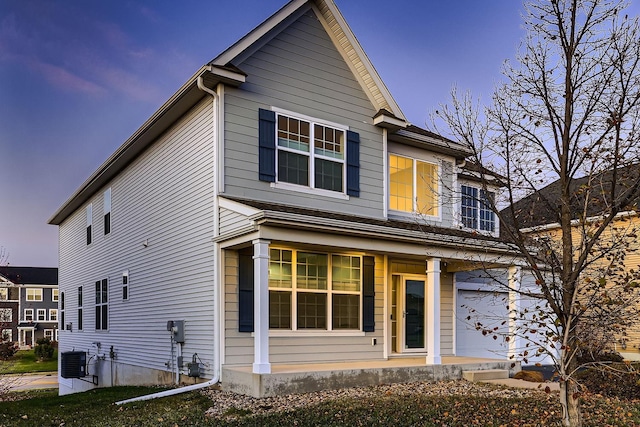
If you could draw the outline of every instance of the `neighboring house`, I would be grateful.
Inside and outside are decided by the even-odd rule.
[[[58,273],[57,268],[0,266],[0,317],[0,329],[4,340],[16,342],[20,348],[31,348],[39,338],[48,338],[52,341],[58,341]]]
[[[343,385],[461,375],[459,355],[500,357],[498,361],[479,360],[475,367],[508,367],[505,347],[501,357],[493,353],[494,340],[486,339],[473,349],[458,339],[462,329],[475,329],[460,320],[458,300],[491,294],[478,283],[457,284],[456,273],[480,268],[483,262],[510,269],[512,280],[519,280],[510,246],[499,239],[499,223],[482,201],[492,196],[482,191],[473,171],[461,167],[470,153],[465,147],[408,123],[332,0],[293,0],[223,53],[200,69],[60,207],[49,222],[60,227],[61,358],[85,354],[92,381],[74,379],[74,372],[60,372],[61,395],[103,385],[169,383],[186,375],[222,382],[225,388],[257,396]],[[404,372],[376,371],[374,366],[399,366],[406,364]],[[374,369],[347,382],[349,368],[359,373],[368,366]]]
[[[589,232],[590,224],[597,224],[603,213],[607,213],[612,205],[611,183],[614,178],[611,170],[610,171],[574,179],[570,183],[572,221],[574,225],[573,231],[574,253],[580,253],[581,228],[584,224],[585,231]],[[556,181],[513,204],[513,211],[519,228],[526,233],[551,242],[561,242],[560,216],[560,182]],[[600,236],[600,246],[607,248],[620,238],[612,238],[612,230],[616,230],[615,235],[624,236],[629,243],[625,255],[624,264],[626,268],[638,270],[640,263],[640,247],[637,243],[637,235],[640,230],[640,221],[637,214],[640,200],[631,200],[617,216],[610,228]],[[640,322],[626,331],[624,335],[615,334],[609,330],[605,331],[610,338],[610,347],[629,360],[640,360]],[[640,171],[640,164],[619,168],[616,175],[616,191],[620,194],[637,182]],[[504,218],[510,218],[511,214],[507,212],[503,210]],[[595,270],[586,270],[585,275],[593,274]],[[578,216],[584,216],[584,222],[578,221]],[[596,269],[603,264],[594,263]],[[593,252],[599,251],[597,245]]]

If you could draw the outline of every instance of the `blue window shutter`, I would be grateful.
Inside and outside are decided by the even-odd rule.
[[[239,263],[238,286],[239,293],[238,297],[239,325],[239,332],[254,332],[254,277],[253,258],[252,247],[248,250],[243,250],[239,252]]]
[[[351,131],[347,131],[347,194],[350,196],[359,197],[360,193],[360,170],[359,172],[360,164],[360,139],[358,133]]]
[[[373,332],[375,329],[375,276],[374,270],[375,264],[374,257],[366,256],[363,259],[363,332]]]
[[[276,115],[274,111],[259,109],[259,180],[269,182],[275,182],[276,172]]]

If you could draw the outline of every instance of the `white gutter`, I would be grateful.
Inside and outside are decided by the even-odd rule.
[[[202,76],[198,76],[197,85],[199,89],[211,95],[213,99],[212,107],[213,113],[213,148],[212,152],[213,160],[213,190],[214,196],[213,200],[214,238],[219,234],[218,195],[219,191],[217,185],[218,185],[216,156],[219,138],[218,134],[220,121],[218,119],[219,105],[219,98],[217,93],[205,86]],[[221,367],[218,366],[219,356],[220,350],[218,329],[214,326],[213,331],[214,350],[213,348],[214,361],[213,365],[214,369],[214,373],[213,378],[205,382],[201,383],[142,396],[132,398],[116,402],[116,405],[120,405],[133,402],[148,400],[170,396],[204,388],[209,387],[218,383],[220,379],[220,373]],[[213,306],[218,315],[214,315],[214,319],[218,320],[220,311],[218,305],[219,298],[218,293],[220,282],[216,281],[213,291]],[[220,277],[218,260],[219,261],[220,244],[216,242],[213,255],[214,261],[214,266],[216,277]]]

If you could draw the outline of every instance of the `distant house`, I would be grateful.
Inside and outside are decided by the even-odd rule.
[[[611,182],[615,182],[617,197],[636,183],[640,173],[640,164],[632,164],[616,170],[615,181],[612,170],[574,179],[570,183],[572,223],[574,224],[573,233],[574,254],[581,254],[581,233],[591,233],[590,225],[597,224],[603,215],[607,215],[612,204]],[[560,196],[561,182],[555,181],[515,203],[512,208],[519,228],[527,234],[557,242],[561,242],[560,215]],[[620,236],[625,236],[629,243],[625,248],[624,268],[628,269],[640,269],[640,247],[637,243],[637,235],[640,230],[640,221],[638,217],[640,199],[631,200],[616,216],[609,229],[604,232],[599,239],[604,249],[620,241]],[[611,330],[606,330],[610,349],[617,351],[627,360],[640,360],[640,321],[621,334]],[[612,269],[612,277],[623,272]],[[596,271],[592,269],[585,272],[586,276]],[[596,261],[595,266],[604,265]]]
[[[17,342],[20,348],[31,348],[39,338],[48,338],[52,341],[58,341],[58,273],[57,268],[29,267],[14,267],[6,266],[0,268],[0,332],[4,341]]]
[[[106,385],[169,383],[191,377],[223,382],[224,388],[258,396],[347,385],[460,376],[462,365],[472,368],[508,367],[506,343],[485,338],[463,320],[462,303],[477,304],[494,291],[489,284],[473,282],[473,275],[457,276],[487,263],[508,270],[510,280],[519,280],[519,267],[513,264],[512,248],[499,238],[499,223],[486,202],[498,188],[482,189],[473,170],[463,168],[469,149],[408,122],[332,0],[293,0],[219,56],[201,68],[54,213],[49,223],[60,227],[61,357],[87,362],[87,372],[60,372],[61,395]],[[457,359],[460,355],[495,359]],[[92,382],[77,376],[93,375]]]

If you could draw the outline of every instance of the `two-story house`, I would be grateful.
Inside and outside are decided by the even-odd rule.
[[[495,340],[484,339],[482,348],[465,346],[457,339],[460,329],[474,329],[459,320],[458,295],[479,297],[485,291],[470,283],[459,289],[455,274],[485,265],[511,267],[511,280],[519,280],[510,246],[498,238],[499,225],[484,201],[490,195],[481,190],[472,172],[461,167],[470,152],[461,145],[409,124],[332,0],[293,0],[209,63],[201,68],[64,203],[49,221],[59,227],[61,322],[60,352],[86,352],[87,374],[95,377],[93,382],[60,375],[60,394],[81,391],[99,385],[169,383],[190,376],[222,382],[227,389],[260,396],[338,386],[459,376],[464,362],[476,367],[509,367],[504,354],[499,360],[460,359],[455,356],[486,356]]]
[[[58,341],[58,273],[57,268],[40,267],[24,267],[2,266],[0,270],[0,314],[1,332],[4,340],[18,343],[19,348],[31,348],[39,338],[48,338],[52,341]]]

